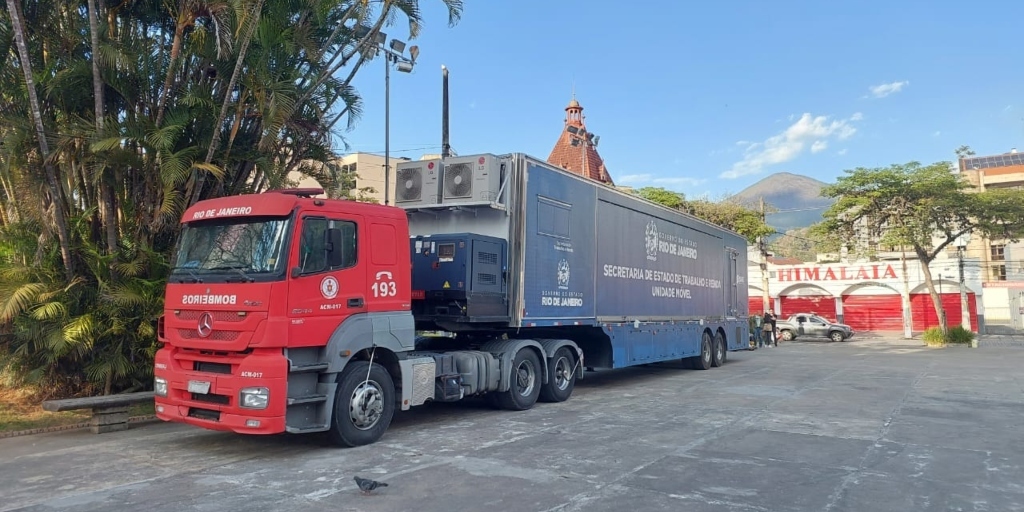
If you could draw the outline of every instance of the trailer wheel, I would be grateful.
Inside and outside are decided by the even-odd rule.
[[[721,332],[717,332],[713,339],[713,344],[712,367],[719,367],[725,364],[727,356],[727,349],[724,337]]]
[[[538,400],[542,387],[541,378],[541,363],[536,353],[532,349],[525,348],[518,351],[512,362],[510,378],[510,390],[496,394],[497,403],[504,409],[520,411],[530,409]]]
[[[712,367],[713,355],[713,351],[712,347],[713,343],[711,336],[706,331],[702,335],[700,355],[693,359],[691,359],[692,368],[698,370],[707,370]]]
[[[562,347],[557,350],[548,365],[550,374],[549,381],[542,386],[539,399],[546,402],[563,402],[570,397],[574,389],[576,374],[576,359],[568,347]]]
[[[331,442],[341,446],[351,447],[372,444],[381,438],[389,426],[394,414],[395,404],[395,389],[391,376],[382,366],[375,364],[371,367],[368,361],[356,361],[347,365],[339,376],[338,384],[330,428],[328,432]]]

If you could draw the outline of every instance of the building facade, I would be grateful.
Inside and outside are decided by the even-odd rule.
[[[972,156],[959,159],[959,172],[978,192],[996,189],[1009,189],[1024,192],[1024,155],[1014,149],[1007,153],[989,156]],[[966,254],[981,259],[984,270],[983,282],[1024,281],[1024,242],[1014,242],[1007,240],[991,239],[974,236],[966,248]]]
[[[338,158],[335,162],[343,171],[354,173],[356,177],[354,189],[350,193],[351,197],[356,197],[361,189],[372,189],[361,194],[363,198],[376,200],[379,204],[384,204],[385,183],[385,155],[357,152],[348,154]],[[388,191],[388,204],[394,204],[395,194],[396,174],[395,170],[398,162],[411,160],[408,158],[391,156],[389,160],[391,171],[388,176],[390,184]],[[293,171],[287,179],[299,187],[322,187],[322,185],[314,178],[297,171]]]
[[[829,320],[847,324],[859,331],[904,331],[904,313],[909,314],[915,333],[940,324],[926,285],[920,261],[906,260],[906,271],[902,261],[878,261],[822,264],[818,263],[783,264],[769,263],[767,269],[770,309],[783,319],[797,313],[813,313]],[[938,258],[929,265],[936,288],[945,309],[948,326],[962,325],[963,313],[959,284],[959,260],[952,258]],[[981,296],[983,288],[978,260],[964,259],[964,272],[968,314],[972,331],[977,332],[986,325],[985,309]],[[755,313],[764,311],[762,270],[756,263],[748,268],[749,312]],[[909,304],[909,310],[905,312],[904,303]]]

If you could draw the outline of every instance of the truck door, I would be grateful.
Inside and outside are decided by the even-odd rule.
[[[315,214],[303,216],[298,231],[299,235],[292,252],[288,313],[293,319],[291,323],[292,344],[322,344],[346,316],[366,311],[366,276],[364,266],[363,224],[360,216]]]
[[[726,270],[724,278],[723,285],[727,315],[733,316],[739,313],[738,272],[737,253],[735,249],[730,248],[726,248]]]

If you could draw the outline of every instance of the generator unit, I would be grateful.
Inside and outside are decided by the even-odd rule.
[[[509,322],[508,305],[506,299],[506,263],[507,241],[498,238],[470,233],[435,235],[410,238],[413,263],[412,285],[414,298],[423,299],[414,301],[413,310],[414,316],[420,314],[443,320],[458,322]]]

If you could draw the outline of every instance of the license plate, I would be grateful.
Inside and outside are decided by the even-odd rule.
[[[210,389],[211,383],[207,381],[202,381],[190,380],[188,383],[188,391],[191,393],[204,394],[208,394]]]

